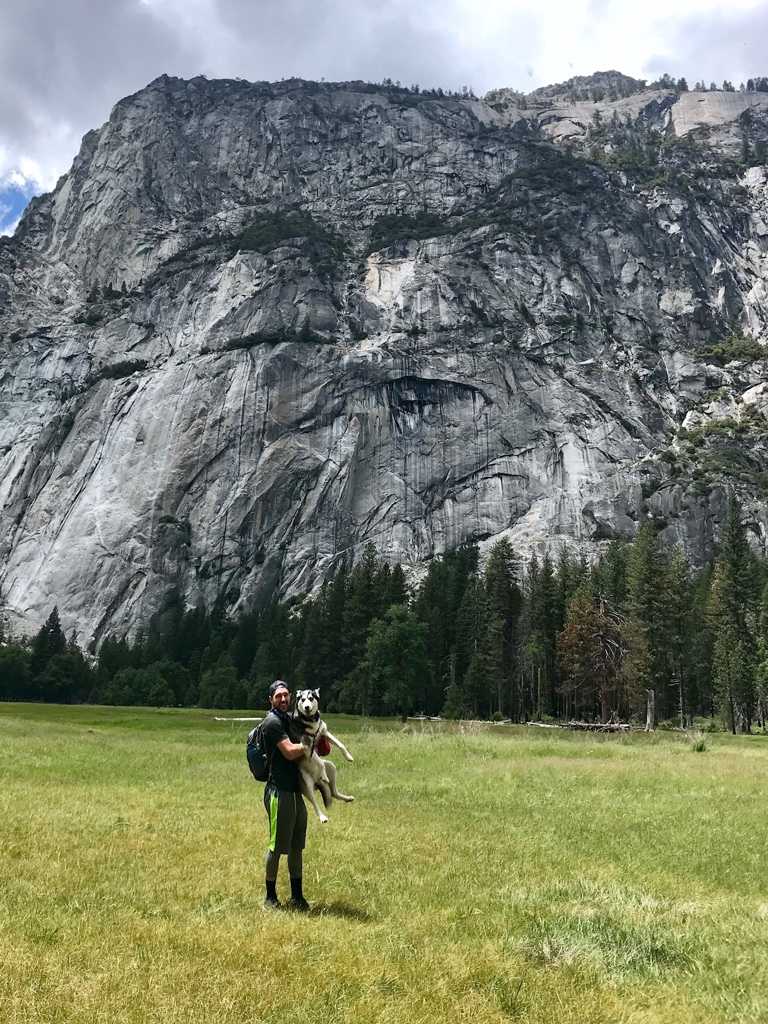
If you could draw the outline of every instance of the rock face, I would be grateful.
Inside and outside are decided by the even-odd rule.
[[[631,537],[641,516],[655,515],[664,536],[700,560],[711,553],[729,485],[746,499],[756,545],[766,542],[763,343],[768,325],[768,176],[761,166],[734,165],[734,154],[765,142],[763,94],[643,92],[598,105],[551,94],[519,101],[500,92],[485,101],[348,85],[162,79],[117,104],[107,124],[86,136],[72,168],[52,194],[33,201],[13,239],[0,241],[0,604],[16,624],[35,629],[54,604],[87,642],[136,628],[179,593],[189,603],[223,601],[230,607],[314,587],[333,567],[372,541],[384,557],[415,564],[460,543],[508,536],[523,554],[568,543],[593,552],[612,537]],[[659,139],[659,175],[634,174],[616,139],[627,115]],[[696,143],[669,145],[680,134]]]

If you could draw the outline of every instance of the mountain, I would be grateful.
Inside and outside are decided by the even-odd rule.
[[[760,92],[678,92],[608,73],[524,96],[500,89],[481,99],[361,83],[186,81],[164,76],[117,104],[105,126],[86,135],[70,171],[51,194],[32,200],[13,239],[0,239],[0,603],[15,625],[35,629],[57,602],[65,625],[94,645],[108,632],[135,630],[175,599],[236,607],[314,587],[339,563],[373,542],[384,557],[415,565],[459,544],[508,536],[522,554],[567,543],[591,553],[612,538],[631,537],[642,517],[653,516],[666,542],[683,544],[694,561],[711,556],[730,486],[743,497],[754,544],[765,545],[768,478],[764,344],[768,319],[768,94]]]

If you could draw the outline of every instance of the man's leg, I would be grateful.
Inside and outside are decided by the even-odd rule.
[[[272,786],[266,786],[264,794],[264,804],[268,815],[269,831],[269,844],[265,861],[265,884],[266,890],[264,906],[269,909],[281,906],[277,897],[276,886],[280,856],[278,844],[278,823],[279,799],[277,791]]]
[[[308,905],[303,895],[303,851],[300,849],[291,851],[288,856],[288,867],[291,890],[291,906],[299,909],[308,909]]]
[[[291,889],[291,895],[290,906],[294,909],[302,911],[309,911],[309,905],[303,894],[303,851],[305,844],[307,824],[307,813],[303,798],[300,794],[295,794],[295,821],[288,858],[288,866]]]
[[[265,867],[265,883],[266,887],[265,906],[279,906],[276,888],[280,856],[281,855],[269,849],[266,854]]]

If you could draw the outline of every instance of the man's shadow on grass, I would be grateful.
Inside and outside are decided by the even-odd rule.
[[[332,902],[321,902],[313,903],[309,912],[309,916],[313,917],[320,916],[329,916],[366,923],[374,920],[366,910],[342,901],[334,901]]]

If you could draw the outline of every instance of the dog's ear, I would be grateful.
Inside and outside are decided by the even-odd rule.
[[[317,688],[313,690],[314,697],[319,700],[320,694],[320,690],[321,689]]]

